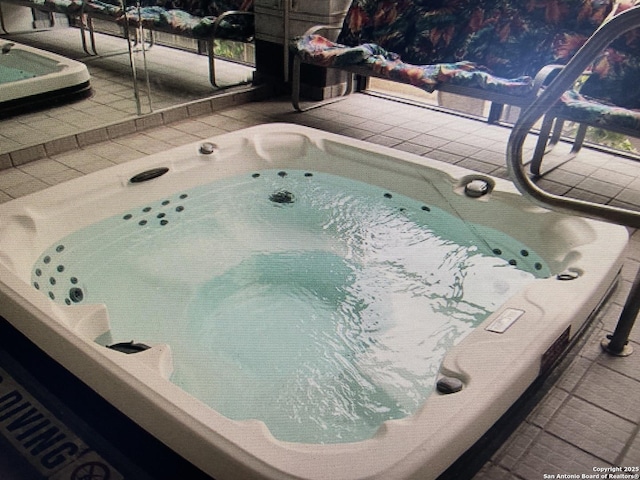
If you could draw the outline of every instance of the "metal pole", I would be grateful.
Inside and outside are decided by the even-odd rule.
[[[637,228],[640,227],[640,212],[632,210],[568,198],[548,193],[537,186],[524,171],[525,166],[522,161],[522,149],[525,138],[535,123],[556,104],[566,90],[572,87],[575,81],[592,62],[594,57],[602,51],[611,42],[628,31],[640,27],[640,6],[636,6],[613,17],[602,25],[569,62],[536,100],[522,113],[512,131],[507,148],[507,164],[512,181],[521,192],[529,198],[547,208],[551,207],[573,213],[579,213]],[[628,339],[640,309],[640,271],[636,277],[616,327],[614,333],[601,342],[602,348],[608,353],[618,356],[626,356],[632,354],[632,348],[628,343]]]
[[[135,103],[136,105],[136,111],[138,115],[142,114],[140,97],[139,92],[136,68],[133,49],[131,43],[129,25],[129,21],[126,3],[125,0],[120,0],[120,4],[124,15],[124,22],[123,27],[125,36],[127,40],[129,60],[131,69]],[[141,5],[137,2],[138,7]]]
[[[640,311],[640,269],[637,274],[628,297],[613,334],[602,340],[601,345],[606,352],[616,356],[628,356],[633,352],[633,348],[629,345],[628,341],[630,333],[633,327],[639,311]]]
[[[153,108],[152,101],[150,81],[149,71],[147,63],[145,43],[144,30],[142,23],[141,8],[139,1],[138,4],[138,17],[140,20],[139,31],[139,35],[141,39],[141,48],[143,60],[143,67],[145,78],[146,93],[149,112],[153,112]],[[150,41],[150,45],[153,45],[153,31],[149,29]]]
[[[290,54],[289,49],[290,20],[290,13],[292,5],[291,6],[292,0],[283,0],[283,54],[284,72],[283,70],[284,78],[284,82],[287,83],[289,82],[289,58]]]

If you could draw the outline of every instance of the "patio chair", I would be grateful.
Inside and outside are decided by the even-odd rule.
[[[596,59],[588,69],[588,79],[579,87],[575,87],[565,92],[554,107],[545,115],[530,166],[531,173],[536,176],[542,175],[541,169],[543,157],[559,142],[565,122],[575,122],[578,126],[570,153],[559,163],[548,169],[547,173],[575,157],[583,145],[588,127],[595,127],[633,137],[640,137],[640,59],[640,24],[638,29],[633,29],[611,43]],[[619,4],[613,15],[617,15],[633,6],[631,2]]]

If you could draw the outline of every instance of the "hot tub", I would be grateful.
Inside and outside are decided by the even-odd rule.
[[[82,63],[56,54],[14,42],[5,41],[0,44],[1,51],[0,60],[0,113],[15,113],[23,109],[39,106],[64,102],[72,99],[85,97],[90,94],[90,76],[86,66]]]
[[[552,212],[535,206],[517,193],[510,183],[409,154],[299,126],[270,124],[231,133],[107,169],[0,206],[0,315],[72,373],[165,444],[216,479],[396,479],[437,477],[487,431],[541,374],[549,369],[575,338],[617,280],[628,238],[624,227]],[[295,384],[336,399],[325,417],[305,418],[309,405],[300,397],[278,397],[295,376]],[[344,390],[365,398],[366,414],[332,393]],[[313,373],[326,358],[338,359],[317,378]],[[365,378],[349,391],[340,379]],[[192,330],[193,345],[186,349],[183,332]],[[354,433],[343,425],[360,422],[366,425]],[[435,264],[430,251],[445,248]],[[269,402],[284,410],[266,413]],[[238,403],[248,404],[249,412],[237,412]],[[399,276],[410,283],[384,283]],[[288,295],[295,289],[304,292],[297,300]],[[185,231],[195,231],[186,241],[178,241]],[[341,216],[354,216],[358,221],[342,223]],[[318,434],[306,435],[314,422]]]

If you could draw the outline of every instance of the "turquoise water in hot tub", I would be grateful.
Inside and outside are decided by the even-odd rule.
[[[224,180],[161,198],[69,235],[46,250],[33,268],[33,285],[54,300],[64,304],[106,303],[112,327],[108,336],[96,340],[103,344],[129,341],[171,344],[175,370],[171,381],[231,419],[262,419],[276,438],[294,442],[327,443],[349,442],[370,438],[385,420],[403,418],[415,412],[434,389],[436,375],[444,354],[520,288],[550,273],[537,254],[503,233],[477,225],[471,225],[439,209],[392,192],[335,176],[311,172],[270,170]]]
[[[12,67],[0,65],[0,84],[14,82],[30,78],[38,76],[35,73]]]

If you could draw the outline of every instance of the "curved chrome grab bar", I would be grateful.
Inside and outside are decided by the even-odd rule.
[[[507,165],[510,177],[520,192],[545,207],[550,207],[572,213],[579,213],[634,227],[640,227],[640,212],[611,206],[553,195],[541,189],[533,183],[525,171],[525,166],[522,161],[522,146],[527,135],[535,123],[555,105],[565,91],[569,89],[598,54],[615,39],[634,28],[640,27],[640,5],[615,16],[601,26],[561,71],[558,75],[534,102],[522,114],[513,129],[507,147]],[[632,353],[633,349],[629,342],[629,336],[640,310],[640,271],[636,276],[613,334],[602,340],[601,345],[606,352],[618,356],[626,356]]]
[[[507,148],[507,166],[510,177],[520,192],[546,207],[563,210],[572,213],[578,213],[633,227],[640,227],[640,212],[612,206],[564,197],[551,194],[539,188],[525,172],[525,166],[522,160],[522,147],[527,135],[535,123],[556,104],[564,92],[570,88],[592,62],[595,57],[614,40],[625,33],[640,26],[640,6],[636,6],[613,17],[602,25],[567,64],[550,84],[520,116],[510,136]]]

